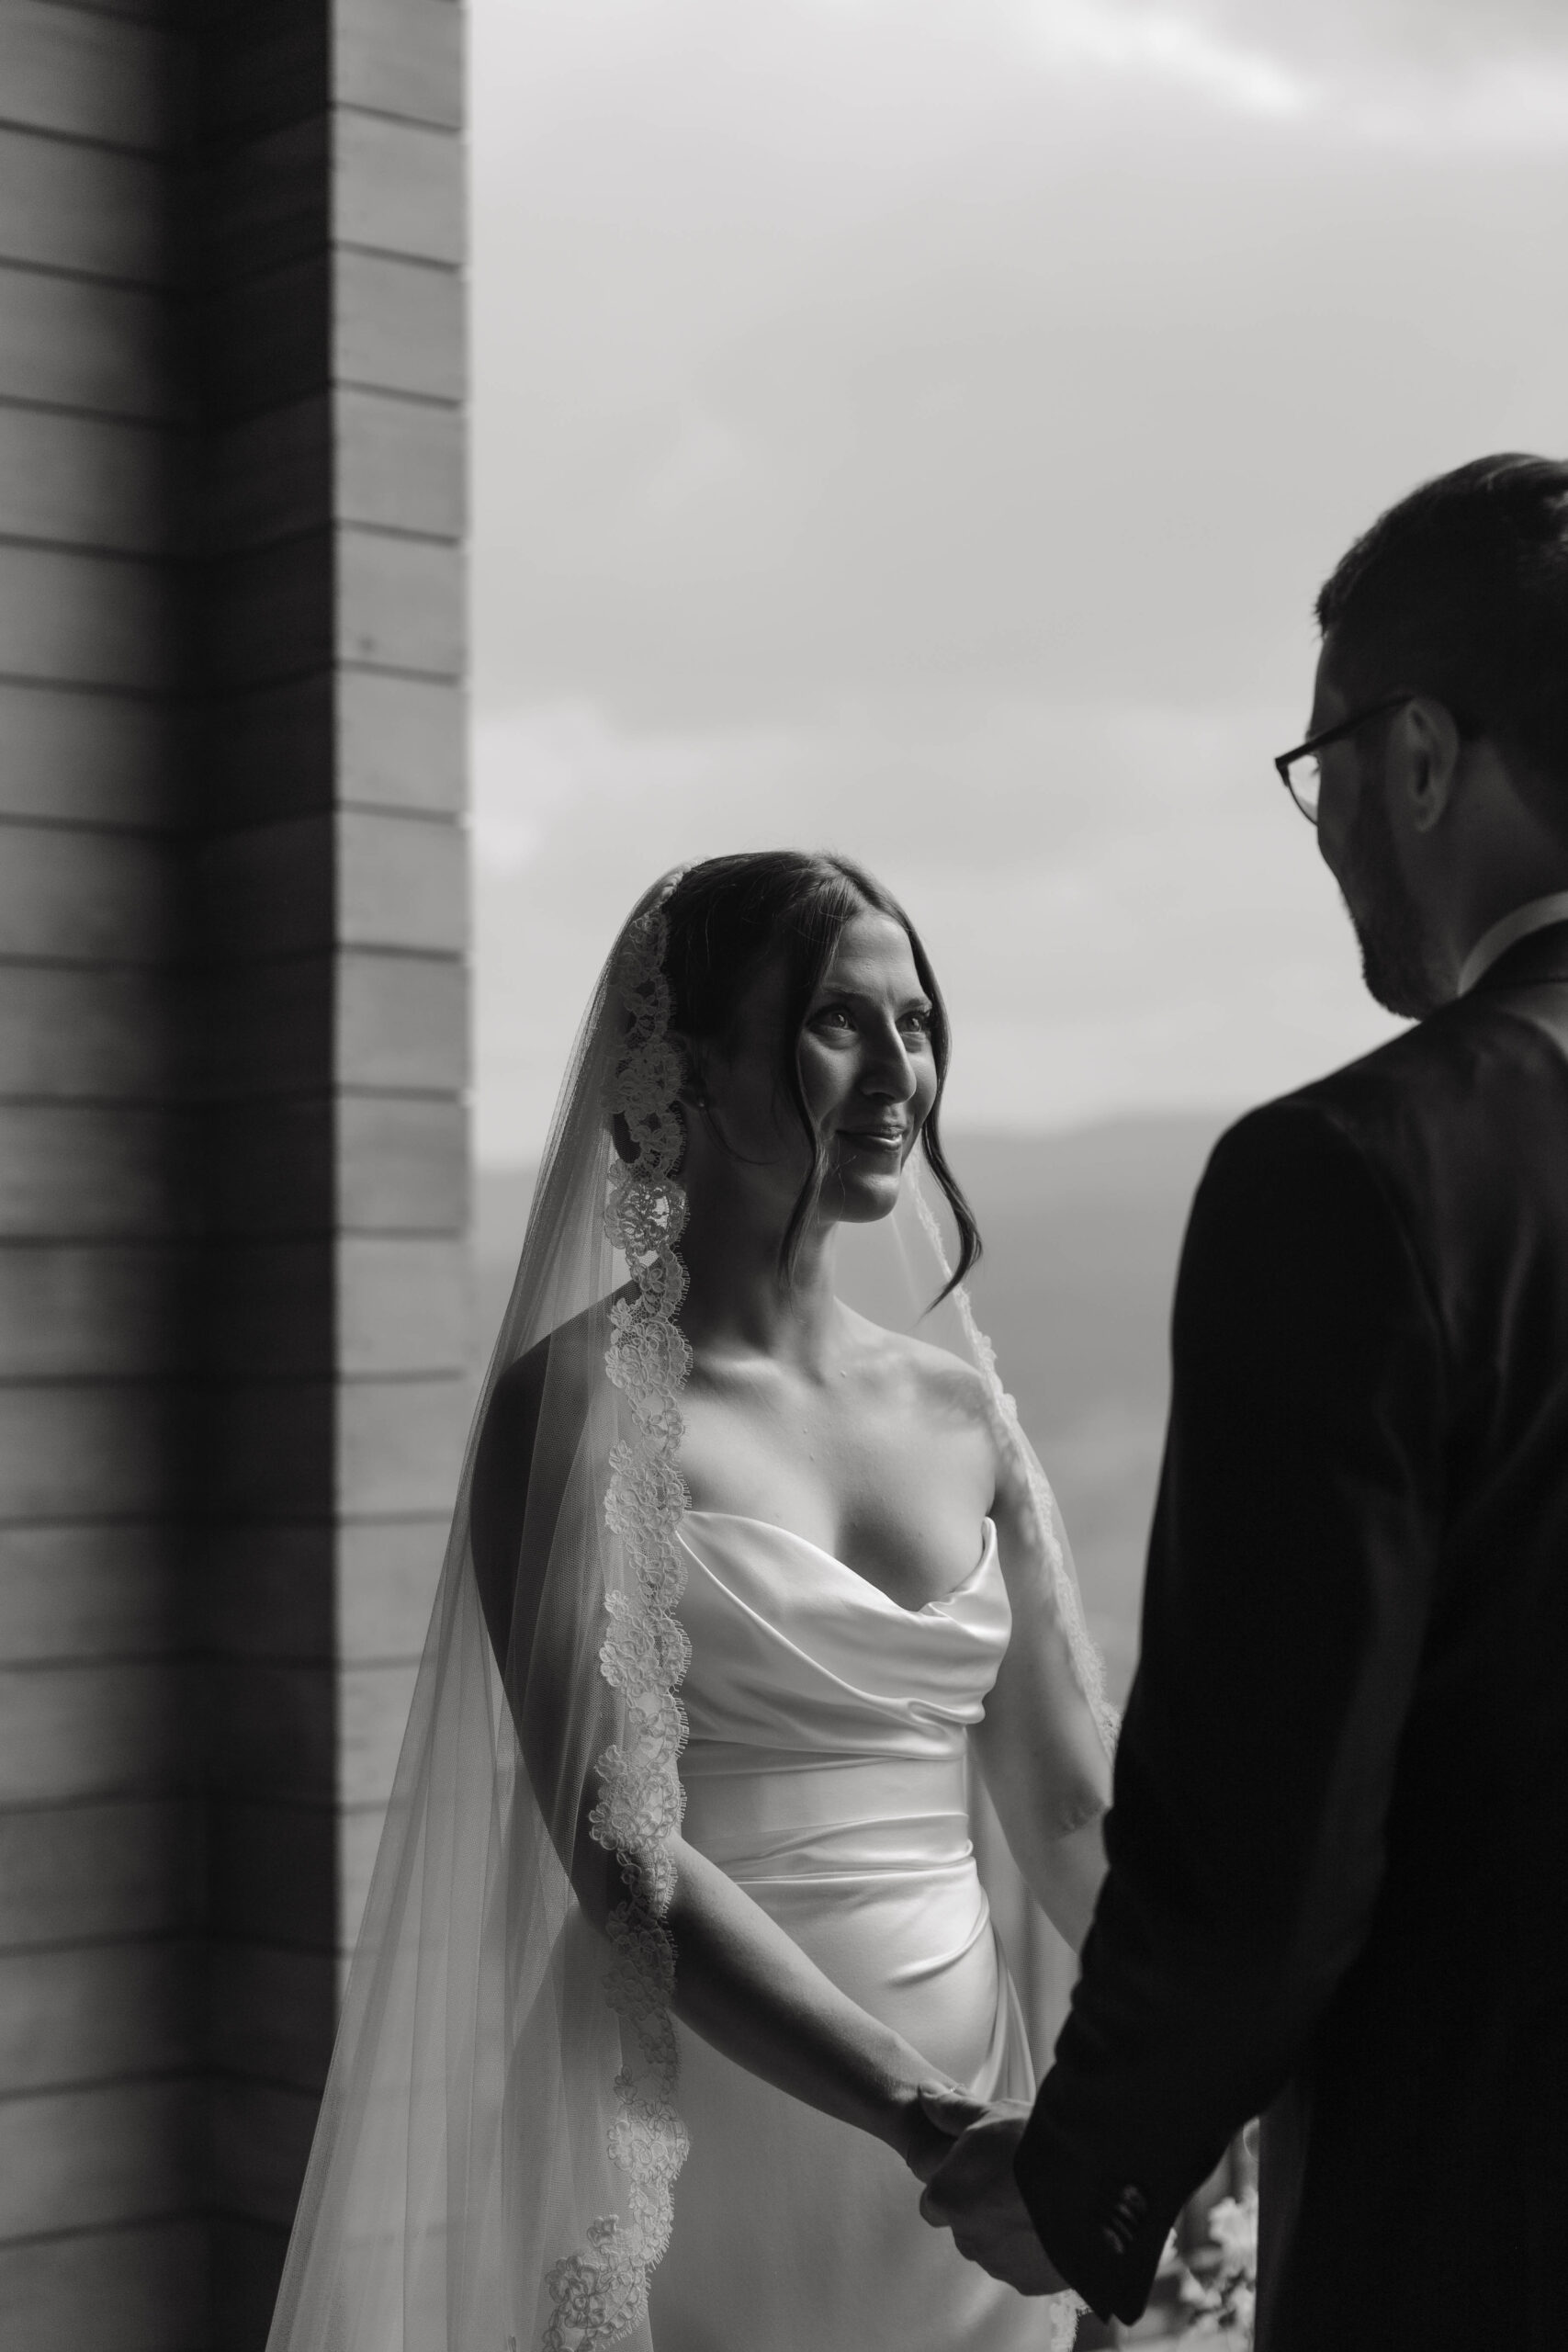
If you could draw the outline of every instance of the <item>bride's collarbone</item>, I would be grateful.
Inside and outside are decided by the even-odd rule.
[[[907,1426],[901,1432],[863,1426],[853,1413],[795,1419],[724,1409],[709,1398],[691,1400],[680,1464],[693,1510],[755,1521],[780,1528],[830,1555],[906,1610],[918,1611],[949,1595],[974,1572],[991,1498],[982,1450],[957,1436]]]

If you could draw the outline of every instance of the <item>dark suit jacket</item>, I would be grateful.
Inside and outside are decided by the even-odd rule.
[[[1258,2352],[1457,2352],[1481,2343],[1535,2352],[1568,2344],[1562,2276],[1568,2240],[1568,925],[1521,941],[1470,994],[1356,1065],[1244,1119],[1218,1145],[1195,1201],[1177,1290],[1170,1424],[1149,1561],[1140,1660],[1116,1764],[1107,1877],[1073,2005],[1016,2164],[1020,2186],[1053,2261],[1102,2316],[1142,2312],[1168,2230],[1245,2120],[1264,2109]]]

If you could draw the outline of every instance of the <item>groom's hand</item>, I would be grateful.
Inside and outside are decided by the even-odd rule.
[[[1032,2111],[1027,2101],[1004,2101],[985,2108],[959,2095],[921,2089],[921,2106],[931,2123],[950,2135],[949,2150],[929,2179],[920,2201],[921,2215],[933,2226],[951,2228],[958,2249],[994,2276],[1024,2294],[1045,2295],[1063,2291],[1066,2285],[1045,2253],[1013,2177],[1013,2159]]]

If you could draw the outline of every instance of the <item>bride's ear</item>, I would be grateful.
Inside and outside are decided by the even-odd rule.
[[[685,1108],[706,1109],[709,1098],[705,1067],[706,1057],[703,1049],[682,1032],[671,1028],[669,1034],[671,1041],[681,1054],[685,1073],[676,1099]]]

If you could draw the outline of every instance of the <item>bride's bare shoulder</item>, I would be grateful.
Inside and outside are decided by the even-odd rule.
[[[901,1405],[948,1427],[959,1422],[988,1436],[990,1424],[987,1386],[977,1368],[940,1346],[909,1334],[889,1330],[852,1313],[851,1318],[857,1370],[867,1383],[897,1394]]]

